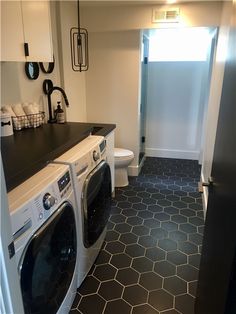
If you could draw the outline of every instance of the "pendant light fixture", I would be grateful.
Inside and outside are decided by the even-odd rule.
[[[71,55],[71,59],[72,67],[73,71],[87,71],[89,66],[88,49],[88,33],[87,29],[83,28],[80,27],[80,7],[79,0],[77,1],[78,11],[78,27],[72,27],[70,31],[70,35]]]

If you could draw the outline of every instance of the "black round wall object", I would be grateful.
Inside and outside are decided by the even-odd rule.
[[[43,90],[46,95],[48,94],[49,90],[53,88],[53,82],[51,80],[47,79],[43,81]]]
[[[39,74],[39,67],[38,63],[34,62],[26,62],[25,65],[25,72],[27,76],[30,80],[36,80],[38,78]]]
[[[41,62],[39,64],[41,69],[43,73],[48,74],[52,73],[54,69],[54,67],[55,59],[53,55],[53,62],[46,63],[45,61],[45,63]]]

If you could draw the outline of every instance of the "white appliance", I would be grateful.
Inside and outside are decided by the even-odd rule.
[[[102,246],[106,232],[106,225],[109,218],[111,207],[111,173],[110,168],[106,160],[106,143],[103,136],[93,136],[91,135],[82,141],[53,162],[68,164],[71,169],[72,177],[75,193],[78,211],[79,223],[80,227],[79,228],[78,249],[79,253],[78,286],[79,287],[93,264]]]
[[[69,167],[64,165],[49,164],[44,168],[29,179],[8,193],[9,205],[12,228],[22,296],[25,313],[63,314],[67,314],[71,307],[77,288],[77,272],[78,266],[77,249],[78,223],[76,206]]]

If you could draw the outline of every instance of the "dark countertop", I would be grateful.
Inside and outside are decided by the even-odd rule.
[[[68,122],[64,124],[45,124],[41,127],[33,129],[27,129],[14,132],[14,135],[1,138],[1,151],[4,171],[7,189],[8,192],[46,166],[49,161],[53,160],[84,139],[91,133],[93,134],[105,136],[115,129],[115,125],[111,124],[83,123]]]

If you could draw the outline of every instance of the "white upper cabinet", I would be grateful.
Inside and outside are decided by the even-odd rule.
[[[53,61],[53,52],[51,32],[50,6],[49,1],[1,1],[1,61],[31,61],[38,62],[36,61],[46,62]]]
[[[51,25],[50,12],[49,1],[22,1],[22,6],[23,22],[25,41],[29,46],[29,57],[27,57],[27,60],[34,61],[53,61],[52,50]]]
[[[22,20],[21,5],[20,1],[15,2],[11,1],[1,1],[1,61],[25,61],[24,46],[24,37]]]

